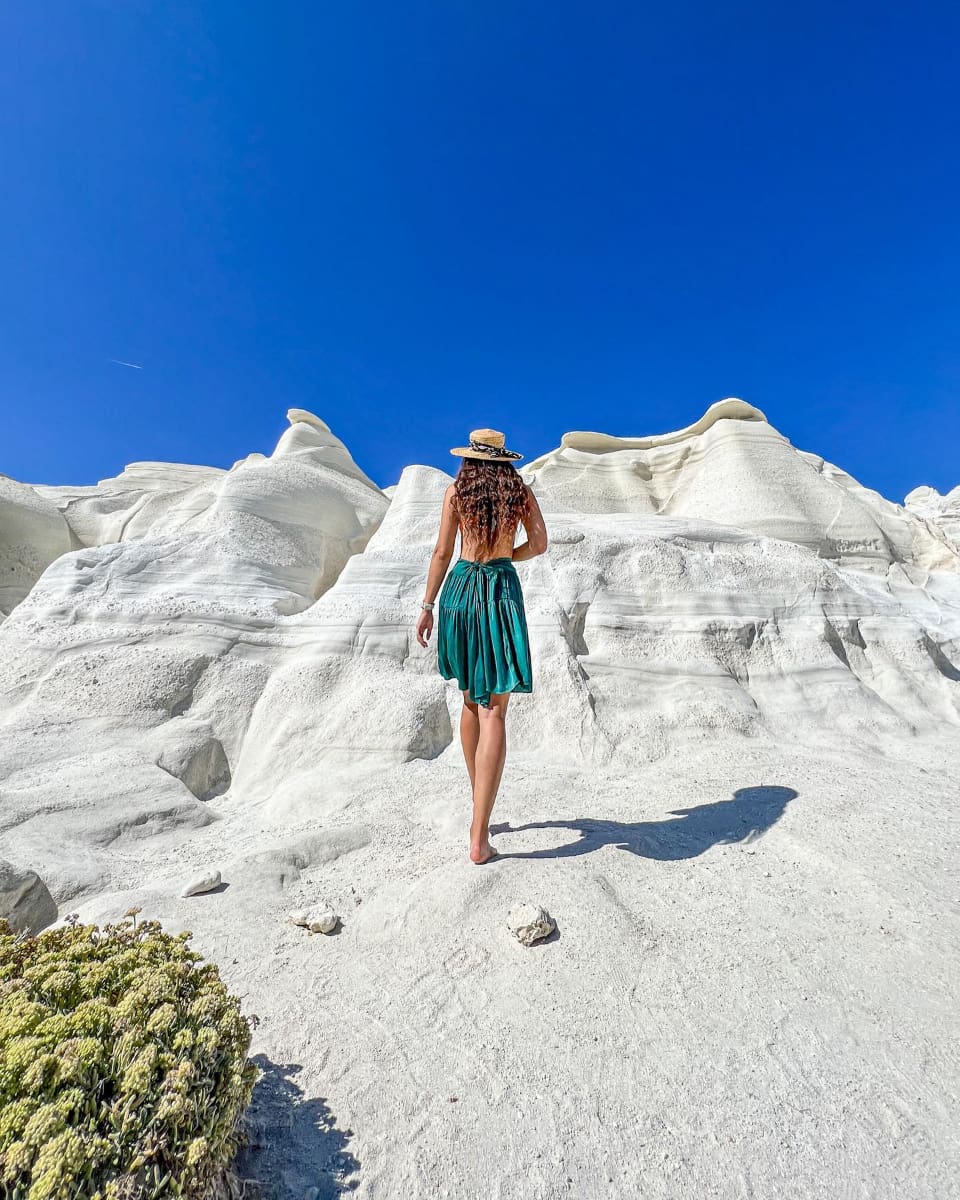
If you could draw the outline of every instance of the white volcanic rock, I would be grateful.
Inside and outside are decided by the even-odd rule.
[[[51,811],[87,812],[90,846],[103,848],[109,831],[203,826],[215,816],[201,803],[226,792],[264,803],[275,817],[316,802],[316,769],[356,777],[417,759],[458,758],[459,693],[436,673],[435,650],[417,647],[413,629],[448,474],[426,466],[407,467],[388,504],[321,420],[295,409],[273,456],[253,456],[153,513],[149,532],[135,540],[67,554],[52,565],[0,632],[0,682],[10,715],[0,766],[15,783],[16,838],[35,825],[52,780],[97,786],[84,761],[91,742],[116,765],[118,798],[127,778],[140,780],[124,813],[111,813],[107,785],[95,805],[61,797]],[[549,554],[519,565],[535,664],[535,691],[512,705],[513,750],[567,762],[628,766],[661,757],[672,744],[705,736],[768,737],[875,745],[891,735],[934,733],[960,724],[956,666],[960,636],[960,577],[953,552],[903,509],[896,529],[886,501],[793,448],[748,404],[724,400],[687,431],[639,440],[578,433],[526,468],[548,517]],[[73,848],[40,865],[70,893],[99,877],[101,853]],[[850,502],[860,514],[862,538],[834,539],[838,511]],[[887,548],[901,545],[902,562],[865,552],[867,527]],[[778,539],[751,527],[772,525],[793,536]],[[942,550],[947,556],[939,570],[922,565]],[[707,516],[667,515],[701,505]],[[787,531],[776,508],[798,517]],[[35,862],[33,833],[21,856]]]
[[[713,522],[807,547],[818,555],[854,567],[884,571],[891,562],[908,562],[926,569],[960,570],[960,553],[921,521],[814,454],[796,450],[785,437],[770,426],[760,410],[733,398],[713,403],[698,422],[679,432],[631,439],[581,431],[565,434],[559,448],[530,462],[520,473],[534,486],[544,513],[656,515]]]
[[[331,908],[322,908],[311,914],[307,927],[314,933],[330,934],[335,931],[340,921],[340,916]]]
[[[188,897],[212,891],[220,887],[222,882],[221,874],[219,870],[210,869],[198,875],[194,876],[185,884],[180,893],[181,897]]]
[[[374,770],[420,757],[434,758],[452,743],[449,688],[427,655],[414,655],[413,625],[425,579],[425,570],[435,540],[439,506],[450,477],[435,469],[417,466],[405,470],[387,514],[362,555],[352,558],[333,587],[310,608],[279,621],[287,651],[260,697],[234,771],[234,787],[277,804],[299,787],[303,773],[310,779],[318,766]]]
[[[0,918],[5,919],[15,933],[24,932],[35,935],[57,919],[57,907],[44,883],[34,871],[16,866],[0,858]]]
[[[30,596],[32,608],[73,606],[104,619],[109,614],[180,621],[214,618],[256,627],[309,605],[334,582],[348,558],[362,549],[384,514],[390,502],[356,466],[342,442],[317,418],[291,409],[292,421],[270,458],[253,454],[226,472],[202,468],[195,486],[170,492],[170,480],[159,468],[150,475],[157,486],[142,503],[142,489],[122,492],[136,497],[121,529],[112,528],[113,540],[59,559]],[[109,502],[114,495],[109,488],[100,502]],[[184,468],[175,468],[180,483]]]
[[[511,699],[506,768],[491,827],[504,869],[479,873],[467,857],[471,799],[457,735],[460,696],[413,634],[448,474],[410,465],[388,496],[369,482],[321,420],[298,411],[273,456],[252,455],[227,472],[137,463],[99,494],[48,496],[93,546],[57,557],[0,628],[0,855],[39,871],[54,898],[88,920],[116,920],[133,905],[171,930],[186,929],[259,1021],[254,1042],[284,1103],[260,1088],[254,1109],[265,1130],[261,1178],[304,1193],[339,1146],[355,1165],[357,1200],[399,1195],[651,1195],[777,1196],[813,1200],[844,1182],[881,1199],[941,1200],[954,1184],[960,1144],[952,1108],[960,936],[949,917],[960,834],[955,815],[960,753],[960,579],[956,551],[938,515],[893,505],[813,454],[795,449],[748,404],[724,400],[686,431],[630,440],[575,433],[525,469],[547,514],[548,554],[518,565],[530,627],[535,692]],[[563,933],[542,956],[503,954],[505,887],[563,914]],[[318,950],[283,919],[351,902],[349,926]],[[319,1109],[325,1140],[286,1121],[293,1090]],[[231,885],[196,901],[177,892],[215,861]]]
[[[543,907],[530,902],[520,902],[510,909],[507,919],[507,926],[516,939],[524,946],[529,946],[549,936],[556,927],[556,923]]]
[[[67,555],[52,565],[3,629],[0,677],[11,716],[0,766],[14,777],[26,814],[46,795],[49,754],[64,777],[86,781],[84,724],[124,763],[117,778],[150,778],[151,765],[163,770],[128,813],[132,827],[152,828],[157,804],[165,826],[205,824],[213,817],[201,804],[228,789],[279,813],[312,803],[317,767],[356,776],[418,759],[458,758],[459,694],[435,672],[435,648],[418,648],[413,629],[448,474],[428,467],[407,467],[389,504],[319,419],[295,410],[273,457],[249,459],[155,514],[150,536]],[[955,663],[960,636],[960,579],[952,552],[911,514],[887,529],[887,545],[947,551],[946,567],[934,571],[909,558],[894,564],[829,537],[838,502],[826,514],[818,500],[825,486],[845,504],[859,485],[833,483],[842,473],[795,450],[750,405],[725,400],[687,431],[640,440],[576,434],[526,468],[548,517],[549,555],[519,565],[535,663],[535,692],[512,706],[511,743],[516,751],[548,755],[556,762],[630,765],[662,757],[670,744],[704,736],[777,737],[874,744],[890,735],[934,732],[960,724]],[[90,813],[92,843],[102,847],[105,830],[125,828],[128,814],[109,814],[110,787]],[[752,530],[798,502],[806,515],[787,541]],[[69,851],[48,872],[76,890],[78,863],[96,880],[99,860]],[[880,524],[888,521],[887,502],[862,488],[854,503]],[[667,516],[668,509],[692,506],[699,495],[711,517]],[[700,487],[705,473],[716,480],[712,505]],[[562,511],[556,504],[576,499],[586,511]],[[673,497],[650,512],[651,495]],[[740,523],[720,524],[717,509]],[[323,591],[312,605],[303,591]]]
[[[103,853],[114,839],[188,829],[217,819],[201,802],[229,787],[231,758],[237,758],[256,699],[281,653],[278,614],[307,607],[333,582],[350,556],[361,550],[388,508],[388,501],[354,463],[344,445],[316,417],[291,409],[291,423],[271,457],[255,456],[175,493],[165,489],[170,476],[155,472],[157,505],[144,504],[126,527],[127,540],[63,554],[49,568],[0,629],[0,690],[5,708],[5,736],[0,744],[0,779],[6,779],[8,836],[25,862],[38,839],[55,853],[47,876],[57,896],[72,896],[100,884]],[[75,841],[64,845],[56,835],[63,822],[72,826]]]
[[[145,536],[177,503],[195,501],[200,496],[212,497],[217,484],[227,472],[220,468],[192,465],[149,462],[136,462],[126,466],[119,476],[99,481],[96,485],[72,486],[35,484],[33,490],[57,508],[73,533],[77,547],[91,547]],[[262,454],[250,457],[263,460]]]
[[[158,766],[185,784],[192,794],[199,800],[207,800],[228,790],[231,780],[229,764],[223,745],[208,721],[198,721],[185,714],[166,721],[152,729],[144,744],[156,748],[155,760]]]
[[[371,831],[364,825],[341,824],[334,828],[285,838],[267,845],[255,845],[229,863],[225,869],[233,889],[255,895],[263,895],[288,891],[299,883],[302,876],[320,866],[334,863],[341,858],[368,845],[371,839]]]
[[[749,410],[741,420],[727,401],[700,433],[667,436],[657,453],[711,459],[715,449],[729,470],[728,492],[743,496],[725,509],[743,524],[629,509],[652,489],[638,482],[632,493],[623,479],[628,459],[649,451],[604,449],[610,440],[592,434],[575,472],[567,453],[538,460],[527,471],[547,515],[551,543],[548,555],[517,566],[523,586],[535,666],[535,694],[516,703],[510,721],[513,748],[565,761],[628,764],[662,756],[671,742],[710,735],[878,741],[892,734],[923,733],[960,725],[960,701],[954,664],[960,644],[960,560],[911,516],[902,516],[899,534],[882,500],[865,489],[840,489]],[[318,763],[355,772],[459,751],[455,737],[460,695],[435,671],[435,651],[418,648],[413,631],[447,474],[420,466],[405,469],[386,517],[362,555],[352,558],[336,583],[314,606],[281,621],[289,653],[263,691],[234,771],[236,787],[275,806],[299,802]],[[798,540],[770,537],[749,527],[762,507],[747,503],[767,446],[772,447],[777,466],[764,469],[766,503],[790,506],[798,496],[781,479],[803,480],[809,489],[804,528],[790,526]],[[875,538],[874,553],[866,554],[864,537],[845,543],[827,536],[839,505],[854,504]],[[893,563],[879,551],[897,540],[924,561],[944,551],[944,568],[935,571],[908,557]],[[557,497],[583,500],[587,511],[560,511]],[[836,497],[827,513],[817,507],[826,490]],[[834,558],[824,557],[804,542],[831,548]],[[691,438],[714,439],[710,446],[690,447]]]
[[[905,497],[904,506],[919,517],[943,531],[954,546],[960,553],[960,484],[942,496],[935,488],[923,486],[914,489]]]
[[[56,507],[27,485],[0,474],[0,622],[4,619],[26,596],[49,564],[72,548],[70,529]]]
[[[329,904],[321,904],[313,909],[294,910],[290,913],[288,918],[291,923],[306,928],[312,933],[320,933],[329,934],[335,930],[340,920],[339,916]]]

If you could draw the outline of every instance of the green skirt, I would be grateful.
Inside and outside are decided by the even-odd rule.
[[[500,557],[485,561],[458,559],[446,577],[438,600],[437,641],[438,666],[442,677],[457,680],[459,688],[475,703],[488,707],[491,694],[510,692],[532,692],[531,658],[521,584],[511,557]]]

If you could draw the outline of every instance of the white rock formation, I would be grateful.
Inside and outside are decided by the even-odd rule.
[[[206,802],[223,793],[262,802],[277,816],[314,794],[316,768],[359,774],[458,751],[459,695],[415,642],[413,627],[447,475],[430,467],[407,467],[390,501],[358,469],[339,440],[313,415],[291,409],[289,428],[271,457],[255,456],[193,482],[183,467],[141,473],[139,487],[74,502],[89,515],[74,528],[92,537],[98,506],[133,496],[120,541],[57,558],[2,628],[0,678],[8,714],[0,768],[14,784],[13,848],[28,862],[45,847],[44,867],[61,898],[101,885],[105,848],[117,840],[200,828],[217,817]],[[547,514],[550,554],[520,565],[536,669],[535,692],[511,719],[512,747],[567,763],[626,767],[661,757],[670,745],[710,735],[876,745],[889,736],[934,734],[960,725],[956,663],[960,632],[960,555],[933,523],[886,501],[810,453],[795,450],[752,406],[726,399],[685,431],[645,439],[574,433],[525,469]],[[69,825],[76,840],[51,864],[47,821]]]
[[[0,918],[5,919],[15,933],[25,932],[34,935],[57,920],[57,906],[45,884],[34,871],[17,866],[0,858]]]
[[[713,403],[698,422],[676,433],[640,438],[619,438],[604,434],[575,432],[564,435],[559,448],[530,462],[521,472],[534,485],[543,512],[653,515],[707,521],[804,546],[819,556],[851,567],[884,572],[891,563],[911,563],[924,569],[957,571],[960,553],[927,524],[814,454],[797,450],[767,422],[761,411],[736,398]]]
[[[924,486],[913,489],[905,498],[904,506],[919,517],[941,530],[960,553],[960,484],[942,496],[936,489]]]
[[[544,908],[531,902],[524,901],[516,904],[509,911],[506,924],[509,930],[522,945],[529,946],[549,936],[556,927],[556,923]]]
[[[139,462],[130,464],[116,477],[99,481],[96,485],[71,486],[57,485],[33,485],[33,490],[58,510],[73,535],[74,548],[86,548],[143,537],[181,503],[189,504],[202,497],[209,501],[226,472],[220,468],[182,464]],[[245,461],[263,461],[264,455],[254,454]]]
[[[64,504],[81,536],[123,535],[124,540],[61,554],[1,627],[0,680],[6,735],[0,743],[0,776],[8,787],[6,819],[20,859],[30,861],[33,848],[61,845],[48,882],[62,900],[103,884],[107,847],[206,825],[218,817],[201,802],[225,791],[258,695],[283,654],[280,615],[308,607],[334,582],[350,556],[362,550],[388,507],[388,500],[356,465],[343,445],[318,418],[291,409],[291,423],[271,456],[252,455],[224,473],[202,470],[191,485],[189,468],[138,473],[139,487],[118,490],[110,480],[103,494]],[[123,528],[97,524],[122,507]]]
[[[70,529],[56,507],[27,485],[0,474],[0,622],[4,619],[26,596],[49,564],[72,548]]]
[[[221,886],[222,880],[220,871],[211,869],[191,877],[180,891],[180,896],[184,898],[213,891]]]
[[[330,934],[335,930],[340,920],[339,916],[333,907],[325,902],[311,909],[301,909],[291,911],[288,918],[291,923],[306,928],[312,933]]]
[[[960,757],[960,563],[949,495],[893,504],[810,452],[796,449],[752,406],[725,399],[685,431],[636,439],[577,433],[522,468],[541,500],[551,540],[547,555],[519,565],[534,654],[534,693],[510,701],[507,765],[491,828],[501,866],[479,873],[467,857],[470,799],[457,731],[461,699],[413,630],[448,473],[414,464],[384,493],[365,477],[323,421],[296,409],[273,455],[252,455],[227,470],[141,463],[90,489],[13,488],[16,511],[34,513],[4,545],[36,535],[40,575],[0,627],[0,855],[39,871],[56,902],[87,920],[115,920],[134,904],[172,929],[187,928],[260,1020],[254,1052],[303,1067],[296,1086],[330,1106],[329,1129],[351,1130],[358,1198],[424,1194],[531,1196],[683,1195],[821,1197],[840,1179],[883,1200],[948,1196],[960,1157],[952,1095],[960,935],[948,918],[960,839],[955,810]],[[542,898],[564,932],[544,956],[502,955],[504,893]],[[292,909],[316,916],[318,894],[347,901],[355,886],[365,899],[320,957],[283,919]],[[263,1171],[304,1193],[288,1128],[267,1139]],[[214,861],[231,885],[200,903],[178,892]]]

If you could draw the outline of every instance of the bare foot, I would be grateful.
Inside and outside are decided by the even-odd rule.
[[[497,852],[490,844],[488,838],[482,842],[472,844],[470,848],[470,859],[477,865],[481,865],[495,856]]]

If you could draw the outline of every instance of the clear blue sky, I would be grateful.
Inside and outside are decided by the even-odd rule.
[[[376,482],[387,486],[410,461],[456,469],[448,450],[479,424],[502,428],[528,459],[554,446],[568,428],[638,436],[682,427],[727,394],[755,403],[797,447],[822,454],[896,502],[921,482],[946,490],[960,482],[960,71],[956,68],[960,18],[955,4],[585,3],[250,0],[7,0],[0,8],[0,232],[0,471],[31,483],[92,483],[139,459],[228,465],[251,451],[270,452],[295,405],[325,418]]]

